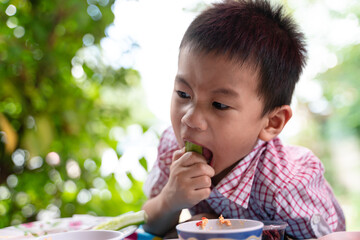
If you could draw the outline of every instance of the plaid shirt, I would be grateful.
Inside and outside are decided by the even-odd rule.
[[[288,223],[287,234],[296,238],[310,238],[322,236],[334,231],[345,231],[345,221],[343,213],[329,185],[323,176],[324,170],[322,163],[311,151],[303,147],[291,146],[284,146],[278,137],[268,142],[259,141],[252,151],[225,177],[213,188],[210,197],[189,209],[192,214],[208,212],[214,212],[227,218],[243,218],[259,220],[273,220],[284,221]],[[170,127],[162,135],[158,149],[158,157],[144,185],[144,191],[150,198],[159,194],[168,180],[169,174],[169,168],[172,162],[172,154],[179,148],[173,131]]]

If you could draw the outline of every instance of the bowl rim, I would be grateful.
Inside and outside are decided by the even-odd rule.
[[[272,230],[285,230],[288,225],[288,223],[280,220],[266,220],[262,221],[264,224],[263,230],[265,231]]]
[[[185,222],[181,223],[176,226],[176,230],[179,231],[188,233],[205,234],[210,234],[208,233],[215,234],[221,234],[234,233],[238,233],[252,231],[261,229],[265,226],[264,225],[261,221],[248,219],[228,219],[226,220],[235,221],[241,221],[254,222],[258,224],[258,225],[250,227],[244,228],[231,229],[209,230],[206,229],[202,230],[200,229],[197,231],[182,229],[178,229],[182,227],[180,226],[191,224],[195,224],[200,221],[197,220]],[[218,219],[207,219],[210,221],[218,221]]]

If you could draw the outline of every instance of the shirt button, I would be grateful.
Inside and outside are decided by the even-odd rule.
[[[315,214],[312,218],[312,222],[315,226],[316,225],[320,222],[320,216],[317,214]]]

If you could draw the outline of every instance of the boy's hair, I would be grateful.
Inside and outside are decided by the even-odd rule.
[[[282,6],[271,6],[270,3],[264,0],[241,0],[237,1],[225,1],[221,3],[213,4],[213,6],[201,13],[190,25],[184,35],[180,45],[180,50],[185,47],[189,47],[193,51],[200,53],[214,53],[218,55],[225,55],[231,60],[241,64],[248,63],[258,71],[260,81],[257,88],[259,96],[263,99],[264,104],[263,115],[280,106],[290,104],[293,92],[306,61],[306,52],[303,34],[297,30],[297,26],[289,16],[285,16],[283,12]]]

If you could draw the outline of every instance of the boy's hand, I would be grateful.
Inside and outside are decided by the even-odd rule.
[[[165,186],[161,194],[163,194],[168,207],[173,210],[179,210],[191,207],[204,199],[208,198],[211,192],[211,177],[213,177],[215,173],[213,168],[207,164],[207,162],[203,156],[194,152],[185,152],[185,147],[183,149],[176,151],[173,156],[173,161],[170,167],[169,181]]]

